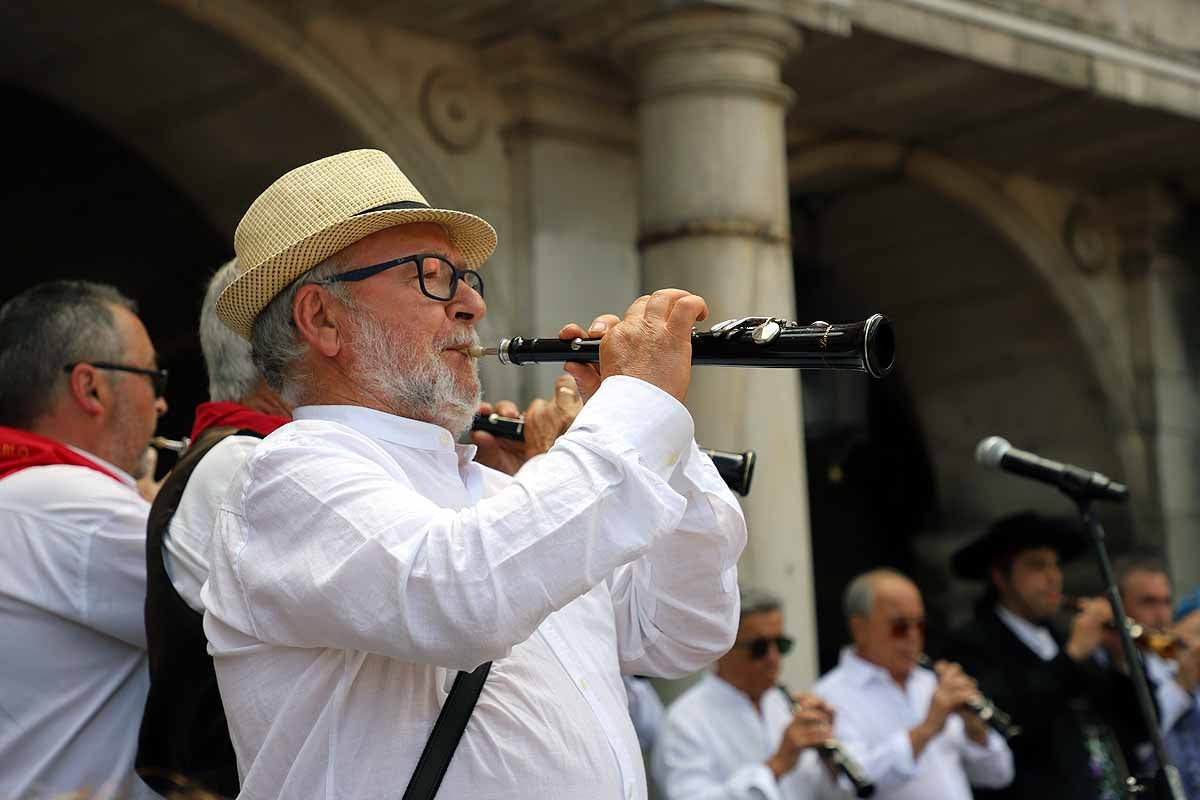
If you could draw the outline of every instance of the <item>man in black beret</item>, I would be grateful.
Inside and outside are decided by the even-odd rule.
[[[1131,680],[1098,657],[1113,616],[1106,598],[1080,598],[1066,635],[1051,625],[1051,619],[1063,606],[1061,562],[1079,555],[1087,545],[1080,527],[1071,521],[1025,512],[1003,518],[952,556],[951,566],[959,577],[986,582],[989,588],[977,606],[975,618],[951,637],[944,657],[958,662],[986,694],[1024,730],[1011,742],[1016,776],[1010,787],[997,791],[977,790],[976,799],[1054,798],[1060,800],[1117,800],[1124,797],[1135,743],[1146,740]]]

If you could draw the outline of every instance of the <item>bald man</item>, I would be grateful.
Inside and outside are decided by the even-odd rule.
[[[844,611],[854,643],[842,651],[839,665],[816,684],[814,693],[838,709],[834,730],[877,786],[878,800],[972,800],[971,786],[996,787],[1007,785],[1013,778],[1012,755],[1005,741],[964,706],[978,691],[974,681],[955,664],[938,661],[933,671],[916,666],[924,647],[925,611],[917,585],[900,573],[890,570],[875,570],[856,577],[848,586],[844,596]]]

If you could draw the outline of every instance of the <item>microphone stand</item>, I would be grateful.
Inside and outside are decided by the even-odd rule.
[[[1134,645],[1127,624],[1117,624],[1123,652],[1132,677],[1141,717],[1147,726],[1159,771],[1155,774],[1156,794],[1161,800],[1187,800],[1178,770],[1170,761],[1166,751],[1142,661]],[[1065,487],[1060,487],[1076,504],[1085,526],[1088,531],[1106,588],[1106,592],[1116,621],[1127,619],[1106,548],[1103,528],[1092,512],[1090,501],[1085,495],[1073,493]],[[1141,791],[1130,786],[1131,791]]]

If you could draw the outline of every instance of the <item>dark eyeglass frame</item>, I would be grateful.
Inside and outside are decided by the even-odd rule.
[[[926,632],[926,620],[923,618],[906,618],[902,617],[888,620],[888,629],[891,636],[896,639],[901,639],[907,637],[910,629],[915,627],[923,637]]]
[[[119,371],[144,375],[150,378],[155,392],[156,397],[164,397],[168,380],[168,372],[165,368],[153,369],[132,366],[108,362],[92,361],[80,361],[65,365],[63,371],[69,375],[78,364],[85,364],[97,369]]]
[[[479,273],[472,269],[460,269],[444,257],[433,253],[419,253],[355,269],[313,282],[318,285],[328,285],[341,282],[355,282],[364,280],[391,268],[408,263],[417,263],[417,278],[421,293],[431,299],[446,303],[454,298],[460,280],[483,297],[484,293],[484,282]],[[423,261],[428,258],[436,259],[450,268],[451,276],[447,297],[441,297],[428,290],[425,284],[424,271],[421,267]]]
[[[771,644],[775,645],[781,656],[787,655],[794,645],[794,640],[790,637],[782,635],[775,637],[760,637],[741,643],[735,643],[732,647],[749,650],[750,660],[760,660],[766,657]]]

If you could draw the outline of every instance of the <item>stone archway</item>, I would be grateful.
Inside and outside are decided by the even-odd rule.
[[[876,141],[849,141],[811,148],[790,162],[791,188],[795,194],[819,197],[820,260],[833,294],[855,314],[882,311],[896,319],[898,334],[898,373],[932,463],[939,513],[910,543],[912,562],[934,596],[931,605],[949,612],[961,589],[946,583],[946,557],[961,541],[997,515],[1027,507],[1068,514],[1072,509],[1053,491],[1019,479],[984,471],[973,463],[973,447],[984,435],[1003,434],[1016,444],[1139,482],[1147,481],[1131,402],[1133,381],[1102,303],[1096,302],[1064,247],[992,181],[932,152]],[[1106,509],[1104,518],[1116,543],[1128,542],[1133,528],[1125,509]],[[1095,570],[1081,561],[1075,578],[1092,582]]]

